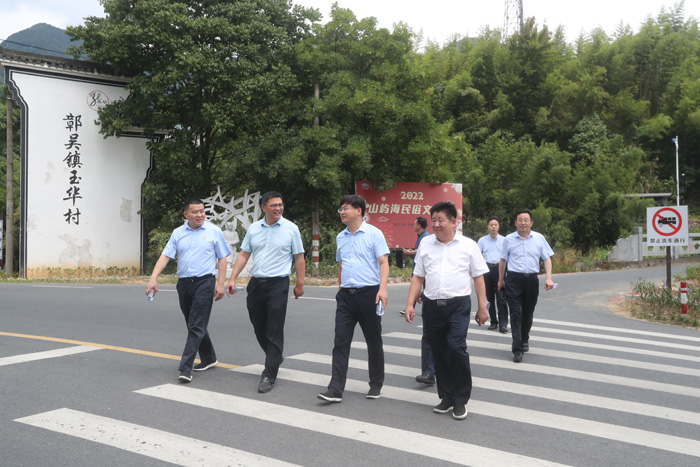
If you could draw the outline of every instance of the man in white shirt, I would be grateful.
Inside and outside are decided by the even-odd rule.
[[[447,201],[435,204],[431,209],[432,228],[434,233],[423,240],[416,255],[414,274],[410,286],[405,315],[406,322],[412,323],[415,313],[414,302],[420,298],[422,288],[425,283],[422,299],[424,328],[432,350],[437,382],[438,395],[442,401],[432,410],[437,413],[447,413],[451,408],[453,418],[461,420],[467,417],[466,405],[471,395],[472,381],[466,338],[471,310],[471,279],[473,279],[478,300],[477,323],[481,326],[488,318],[483,275],[489,271],[475,241],[457,234],[457,211],[453,203]]]

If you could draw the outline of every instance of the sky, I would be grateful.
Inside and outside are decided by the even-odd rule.
[[[352,10],[358,18],[373,16],[377,18],[379,27],[391,29],[396,22],[403,21],[416,32],[422,31],[424,39],[429,39],[442,45],[455,35],[474,37],[485,27],[502,28],[504,22],[505,0],[298,0],[293,0],[294,3],[319,9],[323,16],[323,22],[327,21],[332,3],[338,1],[340,7]],[[578,2],[567,0],[523,0],[525,18],[534,16],[538,25],[546,25],[553,30],[560,25],[564,27],[568,42],[573,42],[581,32],[587,33],[600,26],[609,34],[613,34],[619,22],[630,25],[635,33],[648,16],[656,17],[662,8],[672,8],[676,0],[585,0]],[[0,4],[0,39],[5,39],[12,34],[42,22],[62,28],[83,23],[83,18],[89,16],[104,16],[99,0],[72,0],[66,3],[53,0],[3,0]],[[685,18],[694,17],[700,19],[700,0],[685,0]]]

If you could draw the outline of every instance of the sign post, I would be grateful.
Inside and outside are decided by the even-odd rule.
[[[667,272],[667,287],[670,289],[672,285],[671,270],[671,247],[680,247],[689,245],[688,226],[688,211],[687,206],[678,206],[672,207],[667,206],[659,207],[647,208],[647,243],[650,244],[665,246],[667,262],[666,266]]]

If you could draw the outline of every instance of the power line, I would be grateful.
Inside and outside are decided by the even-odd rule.
[[[21,43],[5,39],[0,39],[3,43],[9,43],[22,46],[36,49],[44,51],[56,53],[64,55],[68,57],[73,57],[65,52],[63,52],[44,48],[28,44]]]

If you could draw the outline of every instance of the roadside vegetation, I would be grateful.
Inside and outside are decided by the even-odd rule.
[[[674,276],[671,289],[664,281],[658,283],[640,280],[632,284],[632,291],[639,296],[625,302],[624,307],[632,316],[641,319],[691,327],[700,327],[700,265],[687,267],[685,274]],[[682,316],[681,311],[681,303],[680,284],[681,280],[687,282],[687,316]]]

